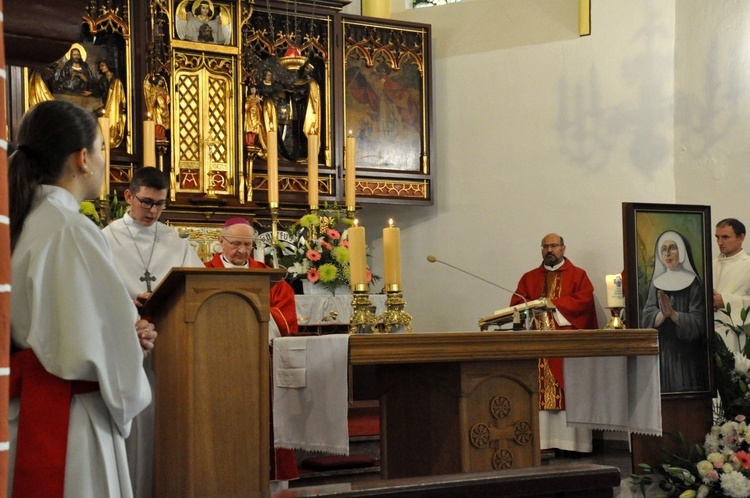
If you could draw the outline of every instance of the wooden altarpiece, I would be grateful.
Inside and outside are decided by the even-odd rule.
[[[268,330],[270,284],[282,277],[284,272],[279,270],[181,269],[172,270],[156,290],[146,306],[159,334],[158,347],[154,349],[153,366],[156,378],[156,413],[154,467],[154,496],[268,496],[270,468],[270,415]]]

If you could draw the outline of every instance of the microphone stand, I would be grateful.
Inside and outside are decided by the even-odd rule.
[[[438,259],[432,255],[427,255],[427,262],[433,263],[437,262],[443,264],[463,273],[480,280],[493,286],[510,293],[520,298],[524,301],[525,321],[525,330],[530,330],[530,321],[531,319],[529,315],[530,311],[528,307],[528,300],[522,295],[488,280],[458,267]]]

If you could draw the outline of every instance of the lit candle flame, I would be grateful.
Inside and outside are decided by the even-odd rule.
[[[358,219],[354,219],[354,225],[355,227],[358,226]]]
[[[393,227],[394,223],[392,218],[389,218],[388,223],[389,223],[389,227]]]

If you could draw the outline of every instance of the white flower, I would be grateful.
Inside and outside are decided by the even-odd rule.
[[[287,272],[295,276],[298,275],[307,273],[309,268],[306,268],[306,262],[295,262],[294,264],[287,268]]]
[[[714,463],[719,462],[723,462],[724,458],[722,454],[718,452],[711,452],[706,456],[706,460],[707,460],[713,464]]]
[[[696,498],[706,498],[711,490],[711,487],[706,485],[701,485],[696,496],[698,497]]]
[[[711,433],[706,436],[704,445],[704,449],[705,449],[707,453],[718,452],[720,445],[720,441],[718,435]]]
[[[721,475],[721,488],[727,495],[733,498],[745,498],[750,497],[750,481],[749,483],[746,477],[739,472],[732,472]]]
[[[707,477],[710,472],[714,470],[714,464],[707,460],[703,460],[698,462],[696,466],[700,476],[703,478]]]
[[[746,357],[742,353],[734,352],[734,360],[735,358],[734,370],[740,372],[744,373],[750,371],[750,359]]]

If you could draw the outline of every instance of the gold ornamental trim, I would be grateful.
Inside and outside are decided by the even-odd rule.
[[[308,193],[309,185],[306,177],[279,175],[279,192]],[[333,177],[330,175],[318,177],[318,192],[323,195],[332,195],[333,189]],[[252,179],[252,190],[268,191],[268,176],[265,174],[255,174]]]
[[[428,181],[414,182],[402,181],[398,180],[382,181],[377,181],[357,180],[355,187],[357,195],[363,195],[373,197],[391,197],[428,199]]]

